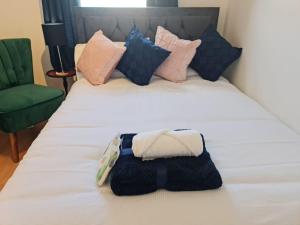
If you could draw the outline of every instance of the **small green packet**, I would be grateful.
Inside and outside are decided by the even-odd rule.
[[[108,177],[110,170],[112,169],[116,162],[119,157],[120,152],[119,147],[121,143],[121,140],[120,135],[117,135],[109,144],[101,159],[100,160],[100,166],[96,178],[98,186],[102,186],[105,182]]]

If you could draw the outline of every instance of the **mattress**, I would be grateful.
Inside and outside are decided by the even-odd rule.
[[[0,225],[7,225],[154,225],[248,225],[300,225],[300,137],[263,108],[224,79],[212,83],[194,76],[184,83],[176,84],[157,78],[148,86],[144,87],[137,86],[122,78],[117,78],[101,86],[92,86],[85,79],[81,79],[74,84],[66,100],[49,121],[33,144],[15,172],[0,194]],[[224,186],[219,190],[192,192],[169,192],[162,190],[142,196],[120,197],[114,196],[108,184],[99,189],[95,181],[99,158],[112,138],[118,133],[137,132],[145,131],[167,127],[171,129],[188,128],[197,129],[205,135],[207,148],[223,178]]]

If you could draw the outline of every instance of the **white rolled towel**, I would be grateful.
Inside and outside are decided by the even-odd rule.
[[[199,131],[195,130],[179,130],[177,131],[166,129],[147,132],[143,132],[138,134],[133,138],[132,143],[132,149],[135,157],[140,157],[144,160],[148,160],[158,158],[168,158],[180,156],[198,156],[202,154],[203,150],[203,144],[201,135]]]

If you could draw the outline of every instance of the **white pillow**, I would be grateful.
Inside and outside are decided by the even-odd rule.
[[[74,57],[75,63],[76,68],[77,68],[77,64],[80,57],[86,45],[87,44],[77,44],[75,47]]]
[[[80,57],[86,45],[86,43],[82,43],[84,44],[77,44],[75,47],[74,57],[76,70],[77,70],[77,64]],[[114,70],[113,74],[112,72],[111,78],[118,78],[125,77],[125,75],[118,70]],[[77,78],[78,80],[82,78],[83,78],[83,77],[81,73],[77,71],[76,76],[77,74]],[[125,42],[114,42],[122,46],[124,46]]]
[[[187,77],[195,76],[199,76],[200,77],[198,72],[197,72],[190,67],[188,67],[187,70]]]

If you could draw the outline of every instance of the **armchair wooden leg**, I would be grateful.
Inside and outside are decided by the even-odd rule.
[[[16,163],[19,162],[19,156],[18,145],[17,134],[15,133],[11,133],[10,132],[9,137],[11,148],[11,157],[12,161]]]

